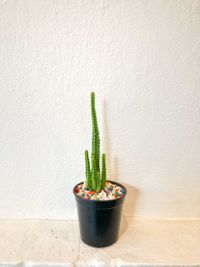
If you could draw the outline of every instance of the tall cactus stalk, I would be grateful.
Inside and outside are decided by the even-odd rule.
[[[106,183],[106,155],[104,154],[102,154],[102,189],[105,189]]]
[[[95,94],[93,91],[91,94],[91,107],[92,125],[92,152],[95,156],[96,168],[97,171],[100,171],[99,161],[100,149],[100,140],[98,127],[96,111],[95,106]]]
[[[86,184],[87,188],[90,190],[96,191],[98,193],[105,188],[106,182],[106,158],[105,154],[102,154],[102,171],[100,171],[100,141],[98,125],[96,112],[95,103],[95,94],[93,91],[91,94],[91,108],[92,128],[92,147],[91,160],[91,164],[90,164],[88,152],[86,149],[85,154]]]

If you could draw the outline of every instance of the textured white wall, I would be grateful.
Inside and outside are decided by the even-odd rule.
[[[73,218],[75,214],[75,203],[72,193],[72,186],[84,178],[84,163],[83,154],[85,149],[90,147],[91,132],[89,103],[90,91],[95,91],[97,96],[97,106],[102,143],[102,149],[107,153],[109,168],[109,178],[120,181],[128,185],[129,193],[125,211],[127,215],[162,217],[200,217],[200,1],[176,0],[166,1],[90,0],[74,1],[16,0],[4,1],[0,0],[0,190],[0,217],[28,217]]]

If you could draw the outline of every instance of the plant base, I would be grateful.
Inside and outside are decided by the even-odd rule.
[[[122,206],[125,198],[125,196],[118,199],[102,201],[91,200],[85,199],[81,197],[76,195],[75,190],[78,185],[76,185],[73,190],[77,204],[78,216],[79,220],[79,224],[81,239],[84,243],[94,247],[103,247],[108,246],[112,244],[117,241],[118,237],[119,230],[122,210]],[[118,183],[111,182],[120,186],[124,189],[126,195],[127,192],[125,187]]]

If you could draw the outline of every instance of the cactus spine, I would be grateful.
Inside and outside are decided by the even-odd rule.
[[[102,170],[100,173],[100,141],[98,125],[96,112],[95,103],[95,94],[93,91],[91,94],[91,108],[92,128],[92,149],[91,160],[91,164],[90,164],[88,152],[86,149],[85,154],[85,161],[86,185],[88,189],[95,191],[98,193],[103,189],[105,188],[106,180],[106,158],[105,154],[102,154]]]

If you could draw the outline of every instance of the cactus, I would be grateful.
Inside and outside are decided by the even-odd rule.
[[[92,126],[92,153],[94,154],[95,158],[96,170],[99,171],[100,169],[99,163],[100,145],[100,140],[98,126],[96,113],[95,104],[95,94],[93,91],[91,94],[91,108]]]
[[[89,190],[92,186],[91,174],[90,165],[88,153],[88,150],[85,150],[85,167],[86,171],[85,169],[86,175],[86,183],[88,189],[89,187]]]
[[[105,188],[106,182],[106,158],[105,154],[102,154],[102,171],[100,171],[100,141],[98,125],[96,112],[95,103],[95,94],[93,91],[91,94],[91,108],[92,128],[92,146],[91,161],[91,165],[89,159],[88,150],[85,150],[85,165],[86,181],[86,185],[89,190],[92,190],[97,192],[98,193]]]
[[[94,191],[96,191],[97,182],[96,181],[96,169],[95,156],[93,153],[91,159],[92,160],[92,164],[90,165],[92,165],[91,176],[91,189]]]
[[[104,154],[102,154],[102,189],[104,189],[106,185],[106,155]]]

